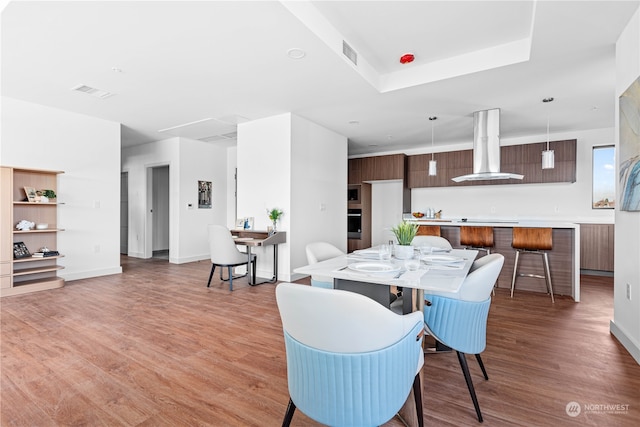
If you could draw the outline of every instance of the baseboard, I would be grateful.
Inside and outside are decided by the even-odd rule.
[[[120,266],[108,268],[93,270],[81,271],[68,274],[59,274],[59,276],[67,281],[79,280],[84,279],[97,277],[122,273],[122,267]]]
[[[620,342],[636,361],[640,366],[640,346],[632,337],[627,334],[620,328],[611,319],[610,324],[610,333]]]

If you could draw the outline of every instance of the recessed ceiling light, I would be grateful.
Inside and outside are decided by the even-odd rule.
[[[288,57],[292,59],[301,59],[305,57],[306,53],[303,49],[297,48],[292,48],[287,51],[287,53]]]

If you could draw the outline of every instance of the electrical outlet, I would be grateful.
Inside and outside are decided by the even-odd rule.
[[[629,283],[627,283],[626,286],[626,298],[629,300],[631,300],[631,288]]]

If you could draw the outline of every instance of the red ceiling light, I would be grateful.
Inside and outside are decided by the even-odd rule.
[[[409,53],[405,54],[400,57],[400,62],[401,64],[405,64],[410,63],[414,61],[415,57],[413,54]]]

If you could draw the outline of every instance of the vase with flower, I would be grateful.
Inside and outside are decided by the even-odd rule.
[[[267,209],[267,213],[269,218],[272,222],[272,228],[271,233],[276,233],[277,231],[277,221],[282,217],[283,213],[283,211],[277,208],[273,208],[271,209]]]

